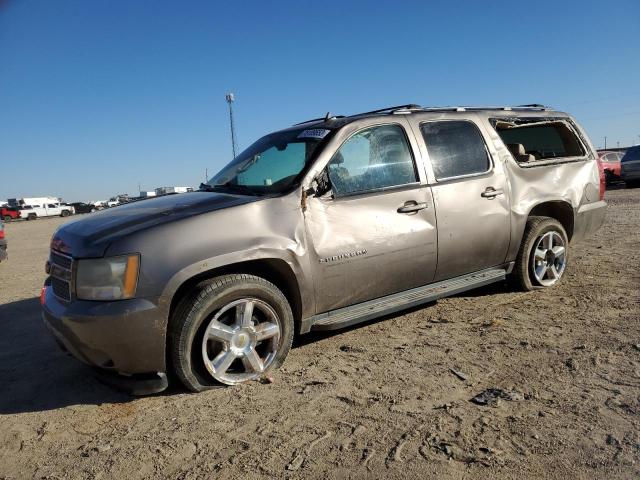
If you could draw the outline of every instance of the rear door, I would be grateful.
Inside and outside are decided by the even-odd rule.
[[[372,119],[348,126],[329,148],[336,148],[322,173],[328,176],[332,189],[325,194],[308,198],[305,221],[309,242],[309,253],[316,295],[316,312],[320,313],[427,284],[434,279],[437,257],[437,242],[433,199],[425,177],[416,163],[417,146],[404,118],[398,117],[392,122],[381,124],[379,119]]]
[[[506,176],[501,163],[494,161],[480,123],[475,121],[474,117],[464,118],[457,116],[451,119],[431,120],[413,120],[412,125],[419,133],[419,142],[428,160],[429,174],[434,179],[431,184],[437,217],[438,263],[434,281],[442,280],[500,265],[505,262],[510,240],[510,209]]]

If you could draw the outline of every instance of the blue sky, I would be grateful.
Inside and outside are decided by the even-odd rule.
[[[324,113],[348,114],[394,104],[417,103],[424,105],[544,103],[571,112],[587,130],[596,145],[626,145],[640,141],[640,8],[638,0],[513,2],[442,1],[213,2],[21,0],[0,0],[0,198],[45,195],[63,196],[67,201],[103,199],[115,194],[168,185],[198,185],[207,167],[211,175],[231,159],[226,91],[235,91],[238,141],[241,150],[263,134]]]

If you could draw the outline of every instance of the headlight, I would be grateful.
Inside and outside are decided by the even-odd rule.
[[[135,294],[138,279],[139,261],[139,254],[98,259],[82,259],[78,261],[76,277],[76,295],[78,299],[87,300],[116,300],[132,298]]]

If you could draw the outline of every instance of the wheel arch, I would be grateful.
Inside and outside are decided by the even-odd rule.
[[[568,240],[571,241],[574,232],[575,218],[574,209],[569,202],[558,200],[554,200],[552,201],[548,201],[535,205],[529,212],[527,218],[534,216],[543,216],[553,218],[562,224],[567,234]]]
[[[219,276],[229,274],[248,274],[263,278],[272,283],[284,294],[291,307],[297,332],[299,331],[300,323],[302,316],[302,298],[299,283],[293,270],[285,260],[278,258],[262,258],[254,260],[243,261],[217,267],[197,274],[183,281],[172,296],[168,317],[170,322],[176,309],[180,303],[198,284]]]

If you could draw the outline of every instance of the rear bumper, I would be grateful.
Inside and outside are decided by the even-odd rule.
[[[577,242],[589,236],[594,233],[603,225],[606,214],[606,202],[603,200],[597,202],[586,204],[579,207],[576,215],[572,240],[572,242]]]
[[[43,319],[45,324],[61,346],[75,357],[88,365],[101,369],[112,381],[104,380],[112,385],[119,376],[124,376],[124,383],[129,382],[137,377],[143,378],[147,381],[154,378],[159,379],[161,389],[166,388],[165,342],[166,338],[164,316],[157,303],[149,299],[135,299],[113,302],[74,301],[70,303],[63,302],[54,295],[51,288],[46,288],[43,297]]]

